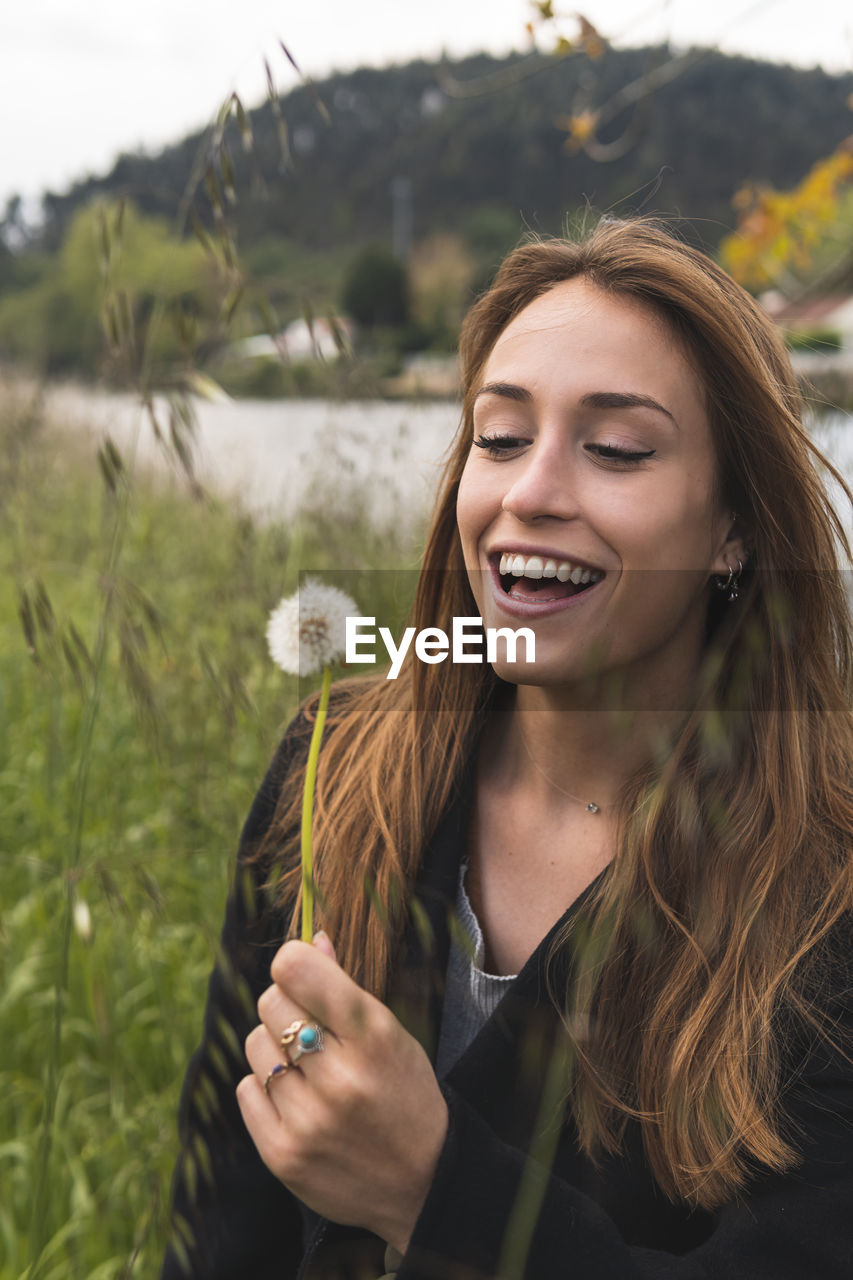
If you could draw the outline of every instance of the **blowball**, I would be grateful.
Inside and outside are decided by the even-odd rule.
[[[358,607],[352,598],[338,588],[326,585],[314,578],[308,578],[293,595],[283,598],[270,615],[266,630],[266,638],[273,661],[286,673],[305,677],[330,665],[344,654],[346,617],[359,615]]]

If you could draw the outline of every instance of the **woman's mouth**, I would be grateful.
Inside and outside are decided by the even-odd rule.
[[[522,604],[543,605],[564,600],[583,593],[604,577],[604,571],[570,561],[537,555],[529,555],[509,551],[493,559],[501,589],[510,599]]]

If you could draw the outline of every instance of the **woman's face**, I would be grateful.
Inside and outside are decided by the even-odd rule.
[[[457,516],[466,569],[485,626],[534,629],[536,640],[535,664],[496,662],[497,674],[518,684],[570,684],[593,674],[621,672],[643,703],[679,694],[695,672],[702,652],[710,575],[725,574],[744,552],[731,535],[732,516],[717,494],[714,450],[701,384],[677,338],[655,311],[635,301],[607,294],[581,278],[558,284],[519,314],[500,335],[484,367],[474,406],[474,438],[459,486]]]

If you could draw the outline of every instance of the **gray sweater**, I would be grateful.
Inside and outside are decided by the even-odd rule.
[[[446,979],[446,988],[436,1065],[438,1079],[443,1079],[492,1014],[515,975],[492,975],[483,970],[485,949],[482,931],[467,895],[464,883],[468,863],[463,863],[460,870]]]

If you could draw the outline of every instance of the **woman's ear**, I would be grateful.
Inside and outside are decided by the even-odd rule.
[[[751,554],[751,543],[743,520],[736,512],[729,510],[723,523],[723,536],[710,570],[713,575],[725,576],[738,568],[738,562],[745,568]]]

